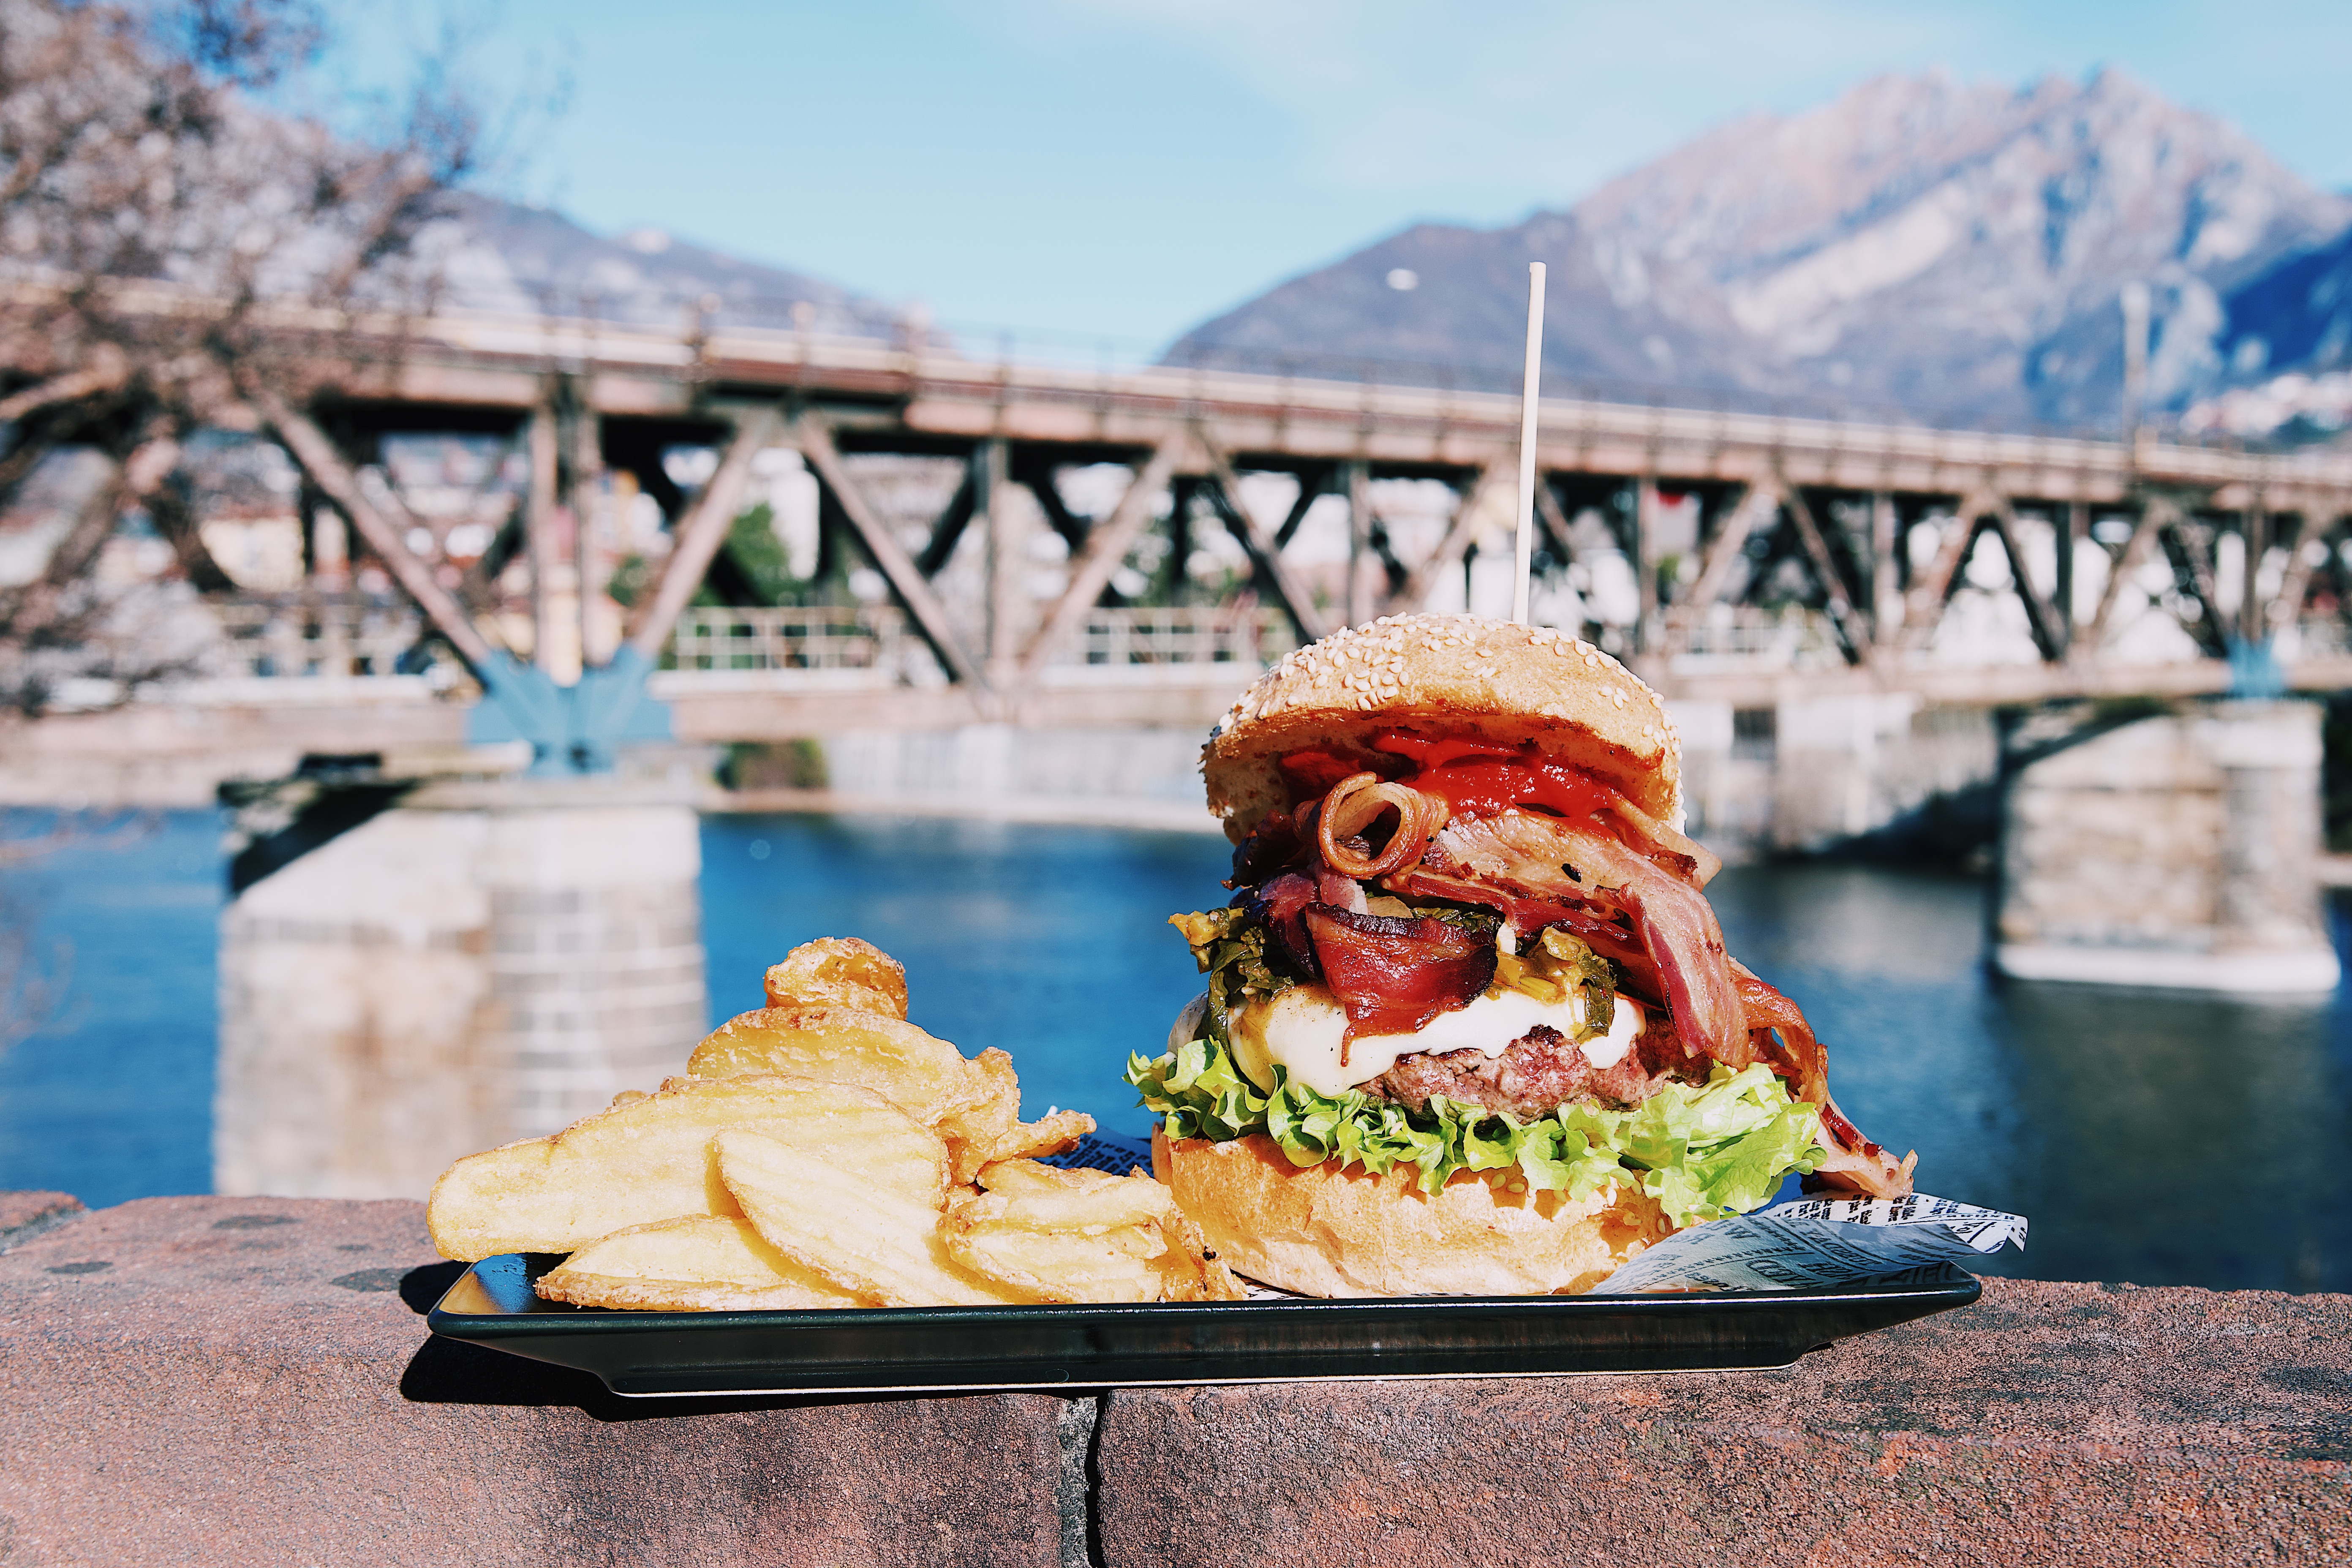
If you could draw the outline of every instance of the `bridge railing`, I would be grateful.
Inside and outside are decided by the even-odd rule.
[[[664,668],[690,672],[862,671],[892,685],[905,679],[908,645],[906,616],[895,606],[795,606],[777,608],[696,608],[682,612],[673,635]]]
[[[787,689],[839,686],[932,686],[945,679],[935,657],[898,607],[883,606],[703,607],[683,612],[661,663],[673,676],[725,678],[725,684]],[[208,676],[281,681],[395,678],[425,631],[413,608],[362,596],[289,595],[278,598],[248,597],[214,605],[223,636]],[[1181,679],[1187,668],[1214,668],[1223,680],[1268,666],[1297,645],[1290,621],[1278,608],[1243,605],[1104,608],[1092,611],[1053,654],[1048,677],[1057,684]]]
[[[1255,668],[1270,664],[1297,646],[1293,626],[1286,613],[1270,606],[1214,607],[1211,606],[1100,608],[1090,612],[1070,640],[1055,652],[1054,665],[1097,669],[1126,667],[1221,664]]]
[[[1836,667],[1843,662],[1826,618],[1814,612],[1780,614],[1743,607],[1729,614],[1696,619],[1677,629],[1679,644],[1671,663],[1676,673],[1728,670],[1798,669]]]
[[[2334,615],[2305,616],[2294,625],[2292,654],[2294,658],[2304,660],[2340,658],[2352,654],[2352,639],[2343,620]]]
[[[408,605],[352,595],[245,598],[215,606],[223,635],[223,673],[236,677],[340,679],[392,677],[399,673],[402,658],[416,646],[422,632],[420,617]]]
[[[896,606],[772,608],[698,608],[682,614],[663,665],[679,675],[727,676],[730,686],[750,683],[783,689],[851,682],[881,686],[936,684],[940,678],[935,659]],[[1058,684],[1181,678],[1187,668],[1215,668],[1219,680],[1263,668],[1297,646],[1291,623],[1278,608],[1248,606],[1104,607],[1092,611],[1055,650],[1049,662],[1049,679]]]

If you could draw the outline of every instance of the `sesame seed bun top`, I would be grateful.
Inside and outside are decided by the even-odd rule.
[[[1614,658],[1564,631],[1464,616],[1391,616],[1344,630],[1286,656],[1244,692],[1213,733],[1202,759],[1210,805],[1236,841],[1266,814],[1292,804],[1277,765],[1281,757],[1308,747],[1371,757],[1369,742],[1381,730],[1400,729],[1431,739],[1471,735],[1506,744],[1532,741],[1538,752],[1585,770],[1648,814],[1680,826],[1679,740],[1657,694]]]

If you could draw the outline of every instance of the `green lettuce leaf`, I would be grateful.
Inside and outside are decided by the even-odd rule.
[[[1127,1075],[1145,1107],[1162,1116],[1169,1137],[1227,1141],[1263,1131],[1301,1168],[1334,1159],[1381,1175],[1401,1166],[1415,1167],[1422,1190],[1434,1192],[1457,1171],[1517,1170],[1529,1189],[1562,1191],[1580,1200],[1620,1182],[1639,1184],[1679,1226],[1760,1207],[1790,1173],[1810,1173],[1823,1157],[1817,1108],[1790,1099],[1781,1080],[1760,1064],[1737,1072],[1717,1064],[1705,1086],[1672,1084],[1634,1110],[1619,1111],[1580,1102],[1532,1123],[1435,1096],[1422,1113],[1351,1090],[1327,1097],[1290,1079],[1278,1065],[1272,1091],[1262,1091],[1237,1070],[1223,1039],[1213,1033],[1155,1059],[1131,1056]]]

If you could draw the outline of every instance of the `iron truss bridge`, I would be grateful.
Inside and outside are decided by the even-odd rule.
[[[287,317],[289,342],[310,331],[344,358],[307,378],[330,389],[300,402],[256,393],[249,417],[291,454],[314,500],[341,514],[519,732],[553,761],[590,766],[653,695],[688,739],[761,739],[859,727],[1206,721],[1260,663],[1349,622],[1465,601],[1510,513],[1519,414],[1513,395],[1166,366],[1115,369],[985,359],[919,333],[895,342],[707,322],[691,311],[668,331],[575,319],[445,314],[385,327],[377,352],[350,353],[351,332]],[[2105,439],[1560,398],[1541,407],[1538,602],[1625,658],[1670,696],[1763,707],[1793,694],[1909,693],[1930,704],[1982,705],[2352,687],[2347,622],[2352,451],[2252,452],[2159,438]],[[818,489],[819,554],[879,574],[866,608],[692,610],[768,450],[795,452]],[[386,437],[439,431],[502,437],[529,471],[475,567],[436,558],[446,534],[380,475]],[[595,486],[622,470],[662,510],[667,550],[606,626],[587,612],[603,573],[578,526]],[[255,671],[362,679],[383,663],[316,653],[325,632],[311,593],[246,616],[246,640],[295,652],[254,662]],[[885,456],[958,464],[945,504],[911,521],[876,492],[873,461]],[[1213,524],[1240,552],[1215,603],[1138,604],[1186,596],[1185,563]],[[1434,524],[1412,531],[1382,512],[1397,479],[1445,497]],[[529,606],[499,605],[486,567],[529,560]],[[1099,506],[1074,505],[1062,480],[1079,468],[1116,476]],[[681,484],[664,462],[680,447],[707,447],[716,460]],[[1058,535],[1046,589],[1024,526]],[[1345,515],[1344,552],[1327,547],[1334,513]],[[1144,593],[1134,582],[1144,559],[1164,563]],[[1319,502],[1327,548],[1306,551]]]

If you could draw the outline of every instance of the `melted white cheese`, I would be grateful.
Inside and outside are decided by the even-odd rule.
[[[1239,1069],[1262,1088],[1272,1087],[1274,1063],[1285,1065],[1291,1079],[1323,1095],[1334,1095],[1386,1073],[1402,1055],[1475,1049],[1493,1059],[1537,1026],[1547,1025],[1570,1037],[1582,1024],[1583,1004],[1577,992],[1559,1004],[1546,1004],[1514,989],[1480,996],[1461,1008],[1441,1014],[1413,1034],[1360,1037],[1349,1044],[1346,1065],[1339,1058],[1347,1016],[1326,986],[1300,984],[1286,989],[1271,1001],[1254,1001],[1226,1014],[1228,1037]],[[1609,1033],[1582,1043],[1580,1049],[1596,1068],[1613,1067],[1630,1051],[1644,1023],[1641,1007],[1622,996],[1617,997]]]

